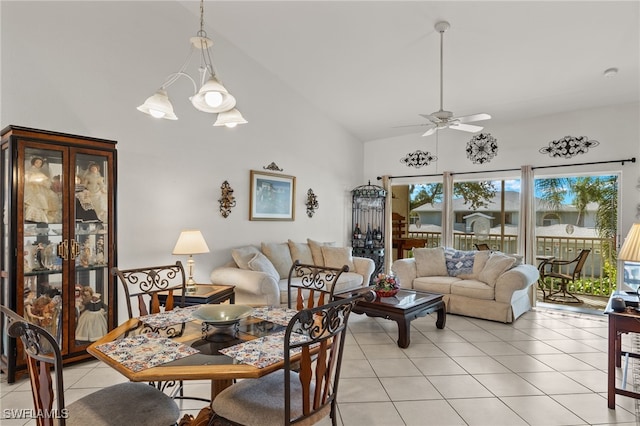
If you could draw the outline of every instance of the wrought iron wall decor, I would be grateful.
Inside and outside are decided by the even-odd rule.
[[[437,157],[429,152],[422,151],[417,149],[414,153],[409,153],[404,157],[400,159],[400,162],[405,164],[406,166],[418,168],[429,165],[432,162],[437,161]]]
[[[467,157],[475,164],[482,164],[490,162],[497,155],[498,149],[497,140],[489,133],[480,133],[473,136],[466,146]]]
[[[263,166],[263,169],[267,170],[276,171],[283,171],[285,170],[281,168],[274,163],[276,162],[272,162],[267,166]]]
[[[599,145],[599,142],[595,140],[591,140],[586,136],[575,137],[573,136],[566,136],[558,140],[551,141],[548,146],[540,149],[539,152],[545,154],[549,154],[549,156],[555,158],[560,157],[568,159],[578,155],[587,153],[589,149]]]
[[[306,208],[307,206],[307,214],[310,218],[314,215],[315,211],[315,210],[319,208],[319,204],[317,200],[317,196],[316,196],[311,188],[310,188],[307,193]]]
[[[236,207],[236,201],[233,195],[234,190],[230,186],[230,184],[225,180],[221,186],[221,198],[218,200],[220,205],[220,212],[223,217],[227,218],[231,212],[231,208]]]

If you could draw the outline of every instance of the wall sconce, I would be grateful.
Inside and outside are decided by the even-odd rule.
[[[218,200],[220,205],[220,212],[223,217],[227,218],[231,212],[231,208],[236,206],[236,201],[233,195],[234,190],[230,187],[229,182],[225,180],[221,186],[221,198]]]
[[[306,204],[307,210],[307,214],[310,218],[314,215],[315,211],[315,210],[319,208],[319,204],[317,200],[317,198],[312,189],[310,188],[307,193],[307,199]]]
[[[160,88],[141,105],[136,109],[155,118],[161,118],[171,120],[179,119],[175,114],[166,90],[181,77],[186,77],[193,83],[194,95],[189,98],[194,108],[207,113],[218,113],[217,119],[213,126],[219,126],[234,127],[238,124],[248,123],[236,108],[236,100],[221,83],[217,76],[212,62],[210,49],[214,42],[207,37],[207,33],[204,29],[204,0],[200,0],[200,28],[195,37],[190,38],[191,50],[185,62],[178,71],[169,75]],[[200,88],[197,87],[196,80],[186,73],[186,69],[190,62],[196,49],[200,51],[200,73],[199,80]]]

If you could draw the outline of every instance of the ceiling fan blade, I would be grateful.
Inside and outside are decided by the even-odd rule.
[[[458,117],[456,119],[461,123],[466,123],[485,120],[491,119],[491,115],[490,115],[486,113],[480,113],[476,114]]]
[[[482,126],[473,125],[460,123],[450,123],[449,128],[457,130],[460,130],[473,133],[483,130]]]
[[[429,136],[435,133],[438,128],[437,126],[433,126],[425,132],[422,136]]]
[[[395,126],[391,127],[393,128],[397,128],[414,127],[433,126],[435,125],[432,123],[422,123],[420,124],[405,125]]]

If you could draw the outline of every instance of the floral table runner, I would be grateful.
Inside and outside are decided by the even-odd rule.
[[[223,354],[231,357],[241,363],[248,364],[258,368],[262,368],[281,361],[284,359],[284,336],[285,332],[281,331],[273,334],[226,348],[219,350]],[[304,342],[308,337],[301,334],[292,334],[292,341],[297,342]],[[292,353],[297,353],[301,351],[299,348]]]
[[[287,326],[292,318],[299,312],[293,309],[278,307],[263,306],[254,308],[252,313],[252,317],[261,319],[280,325]]]
[[[154,333],[147,333],[136,336],[123,338],[96,346],[96,348],[130,370],[136,372],[191,355],[200,352],[191,347],[167,338],[163,338]]]
[[[199,305],[196,305],[183,308],[177,308],[172,310],[144,316],[140,317],[139,319],[146,324],[157,329],[191,321],[194,319],[192,315],[195,310],[199,308]]]

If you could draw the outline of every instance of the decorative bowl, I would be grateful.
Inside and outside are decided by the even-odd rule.
[[[386,297],[391,297],[397,294],[399,290],[400,289],[394,289],[392,290],[375,290],[375,291],[379,298]]]
[[[209,324],[216,326],[223,326],[233,324],[248,316],[253,312],[253,308],[245,305],[225,304],[210,304],[201,306],[193,312],[193,317]]]

